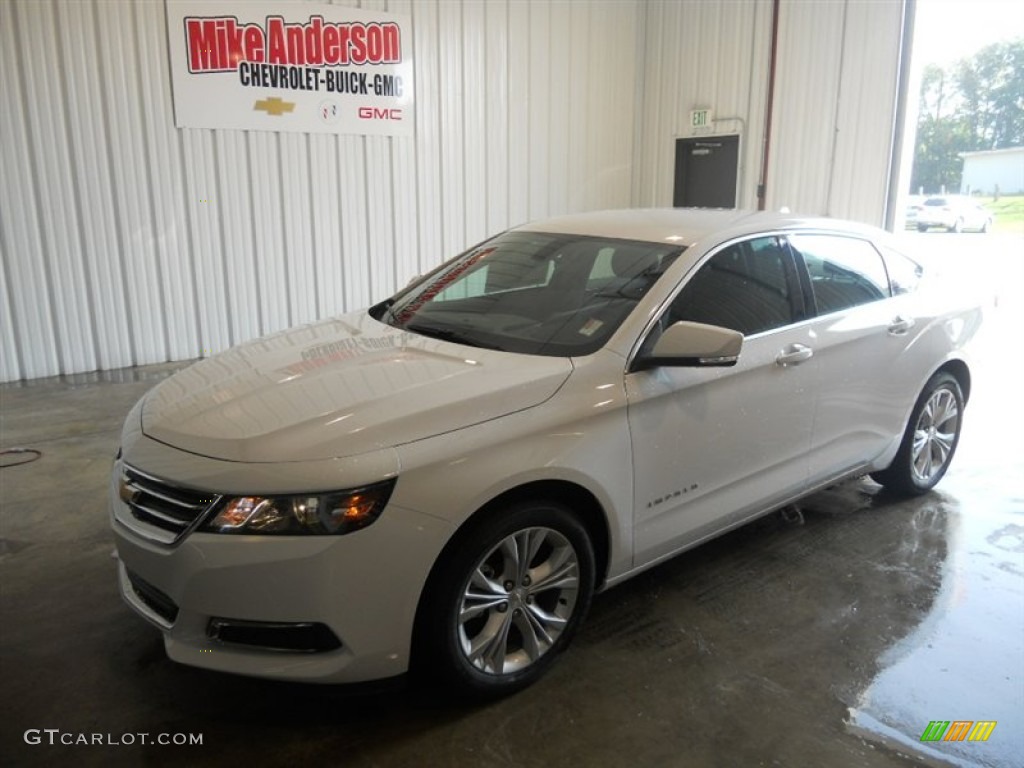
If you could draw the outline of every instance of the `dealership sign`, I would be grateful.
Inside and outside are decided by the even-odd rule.
[[[176,126],[181,127],[387,135],[412,135],[414,110],[410,20],[408,16],[336,6],[278,2],[216,2],[188,0],[166,0]]]

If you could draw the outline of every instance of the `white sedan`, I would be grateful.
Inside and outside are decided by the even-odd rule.
[[[123,598],[164,633],[166,651],[175,661],[228,672],[300,681],[355,682],[422,670],[471,695],[514,692],[541,676],[578,630],[594,594],[722,533],[843,479],[868,474],[897,493],[925,494],[943,477],[955,452],[972,380],[964,349],[981,322],[978,306],[943,295],[920,266],[897,251],[885,232],[849,223],[737,211],[648,210],[588,213],[547,220],[507,231],[468,250],[371,309],[332,318],[253,341],[194,365],[159,384],[129,413],[111,483],[111,512]]]
[[[934,227],[940,227],[948,231],[957,233],[967,230],[988,232],[993,222],[993,215],[980,204],[969,198],[954,195],[929,197],[917,206],[917,213],[914,222],[919,233]]]

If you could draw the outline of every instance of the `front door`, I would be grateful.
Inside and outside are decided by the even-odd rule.
[[[729,245],[707,260],[672,302],[657,328],[685,319],[740,330],[746,337],[737,365],[727,368],[664,367],[626,374],[628,413],[634,462],[635,562],[638,566],[703,539],[798,491],[806,484],[816,390],[816,361],[805,354],[811,343],[804,317],[803,297],[790,253],[776,237],[762,237]]]

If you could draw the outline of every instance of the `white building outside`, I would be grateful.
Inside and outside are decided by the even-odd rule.
[[[976,193],[986,195],[1011,195],[1024,194],[1024,146],[994,150],[969,152],[963,153],[964,163],[961,185],[961,193],[966,194]]]

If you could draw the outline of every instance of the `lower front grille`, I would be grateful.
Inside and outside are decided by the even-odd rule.
[[[170,597],[131,571],[126,569],[125,571],[134,594],[143,605],[162,619],[169,625],[173,625],[178,615],[179,608]]]
[[[141,472],[127,465],[123,465],[119,481],[118,494],[123,505],[116,508],[115,517],[123,524],[142,537],[161,544],[172,544],[193,528],[220,499],[218,495],[194,489],[180,487]]]

